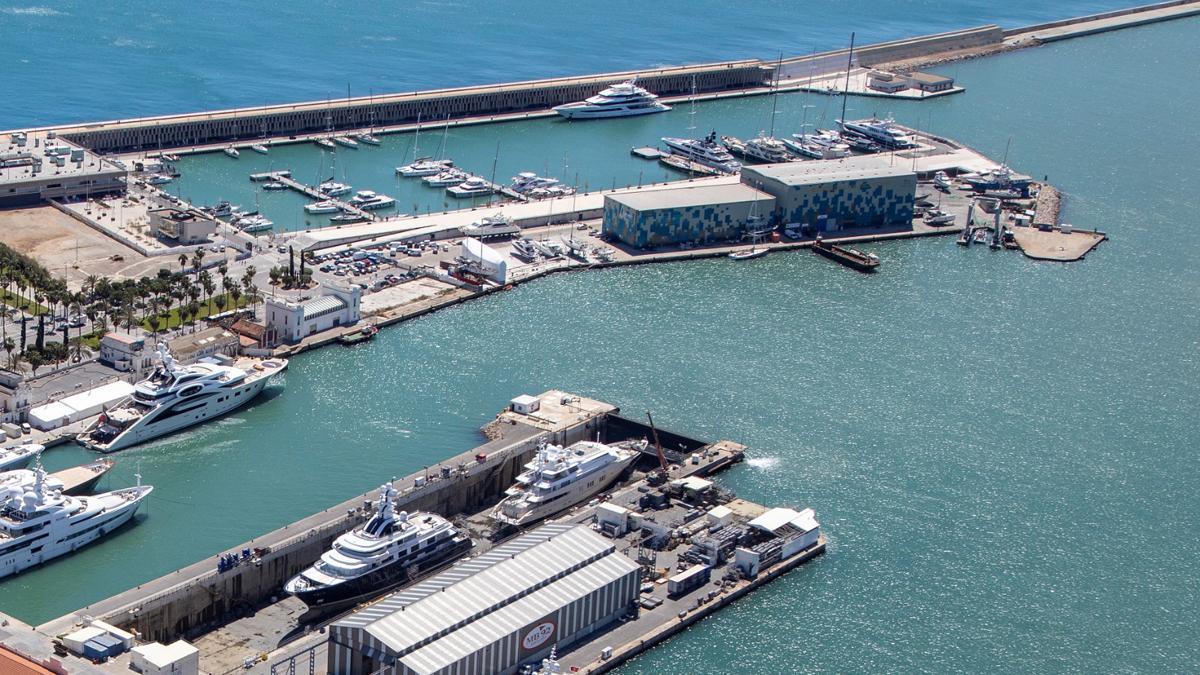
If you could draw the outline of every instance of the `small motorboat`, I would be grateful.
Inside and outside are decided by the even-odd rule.
[[[268,154],[269,150],[267,146],[262,144],[255,144],[251,146],[251,150],[260,154]]]
[[[305,205],[304,210],[310,214],[315,214],[334,213],[341,210],[338,202],[331,200],[325,200]]]
[[[224,154],[232,158],[238,158],[240,155],[240,151],[232,146],[230,146],[223,149]]]
[[[759,248],[751,247],[753,248],[730,252],[728,255],[729,258],[735,260],[749,260],[765,256],[769,252],[769,248]]]

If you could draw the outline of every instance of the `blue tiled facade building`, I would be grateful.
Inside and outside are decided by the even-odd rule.
[[[887,156],[866,156],[835,160],[829,160],[749,167],[743,169],[742,181],[775,196],[775,223],[806,225],[819,232],[860,229],[895,230],[911,229],[914,213],[916,176],[914,172],[892,166]]]
[[[774,208],[774,198],[742,184],[710,185],[671,187],[609,195],[605,199],[603,222],[604,232],[635,248],[645,248],[689,242],[700,244],[741,239],[746,230],[746,222],[753,212],[768,218]]]

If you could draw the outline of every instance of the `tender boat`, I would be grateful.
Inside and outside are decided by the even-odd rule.
[[[269,150],[267,146],[262,144],[255,144],[251,145],[251,149],[255,152],[262,154],[268,154]]]
[[[613,483],[638,458],[639,450],[625,445],[608,445],[590,441],[579,441],[565,448],[557,445],[544,445],[540,447],[534,460],[525,465],[525,471],[518,475],[515,484],[506,491],[506,496],[491,513],[491,518],[501,523],[517,526],[525,526],[556,514],[595,495]]]
[[[396,490],[388,483],[382,486],[372,516],[365,524],[339,536],[317,562],[286,582],[284,590],[309,606],[330,609],[371,597],[414,578],[432,568],[464,554],[474,546],[471,539],[440,515],[422,512],[395,512]]]
[[[154,489],[150,486],[139,485],[87,497],[75,497],[62,493],[62,483],[50,479],[39,464],[33,471],[33,484],[10,486],[0,490],[0,578],[4,578],[57,557],[70,553],[117,530],[134,516],[140,504]]]
[[[224,154],[232,158],[239,158],[240,154],[239,150],[231,146],[230,146],[223,149]]]
[[[658,101],[658,97],[635,84],[634,80],[610,86],[584,101],[565,104],[552,108],[558,114],[568,119],[584,119],[618,117],[647,114],[668,111],[670,107]]]
[[[457,198],[467,198],[471,197],[489,195],[493,193],[494,189],[487,181],[480,177],[476,176],[470,176],[460,183],[446,188],[447,193]]]
[[[90,449],[102,452],[113,452],[160,437],[225,414],[247,404],[264,389],[267,381],[287,368],[288,360],[275,358],[258,362],[248,370],[206,361],[184,366],[177,364],[164,343],[159,343],[154,356],[156,367],[151,376],[135,385],[133,394],[103,414],[79,436],[78,441]]]
[[[310,214],[317,214],[334,213],[341,210],[341,206],[337,201],[331,200],[324,200],[317,202],[308,204],[304,206],[304,210]]]
[[[737,162],[717,139],[716,133],[712,132],[702,140],[667,137],[661,139],[673,152],[693,161],[725,173],[735,173],[741,168],[741,164]]]
[[[275,181],[263,183],[262,189],[270,191],[278,191],[287,190],[288,186],[281,182]]]
[[[453,161],[449,159],[434,159],[427,157],[416,159],[418,160],[406,165],[395,167],[395,172],[403,177],[420,177],[437,175],[453,167]]]

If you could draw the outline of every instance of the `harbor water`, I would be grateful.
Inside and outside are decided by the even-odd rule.
[[[1200,92],[1173,84],[1194,79],[1200,19],[1188,19],[1030,49],[955,66],[969,92],[919,104],[891,104],[899,120],[961,140],[1056,183],[1067,196],[1066,221],[1107,231],[1113,237],[1079,264],[1047,264],[938,238],[871,245],[884,262],[877,275],[859,275],[806,252],[778,253],[744,264],[722,259],[558,275],[384,330],[367,346],[323,349],[296,357],[285,381],[249,408],[207,426],[121,453],[107,486],[129,484],[137,467],[155,490],[139,523],[86,550],[0,584],[0,609],[38,623],[196,561],[217,552],[477,444],[477,429],[513,396],[557,387],[616,403],[633,417],[650,408],[658,424],[699,437],[733,439],[750,445],[749,459],[721,479],[748,500],[816,507],[831,541],[828,553],[623,667],[623,673],[875,672],[1194,671],[1200,666],[1195,562],[1200,556],[1196,410],[1200,410],[1198,198],[1200,141],[1192,128]],[[623,123],[561,126],[535,123],[463,129],[489,166],[497,139],[517,163],[539,129],[567,129],[572,164],[596,166],[605,133],[619,158],[589,176],[636,170]],[[703,125],[729,134],[757,131],[771,102],[762,97],[702,106]],[[65,445],[46,454],[51,469],[78,463],[90,455]],[[687,126],[686,109],[651,123]],[[853,98],[849,105],[865,114],[881,103]],[[196,174],[226,158],[198,159]],[[249,185],[240,169],[229,185]],[[557,145],[539,161],[557,161]]]

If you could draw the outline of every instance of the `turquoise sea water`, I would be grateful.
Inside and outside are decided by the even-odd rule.
[[[916,0],[794,3],[781,0],[733,4],[718,0],[648,3],[625,0],[571,3],[541,0],[489,3],[478,0],[424,0],[396,3],[301,0],[287,3],[110,1],[0,1],[0,81],[7,95],[0,97],[0,129],[338,97],[378,93],[753,57],[768,59],[845,46],[852,30],[865,43],[993,23],[1014,27],[1123,7],[1123,0],[1061,0],[1055,3]]]
[[[967,94],[892,109],[902,121],[935,129],[999,157],[1011,138],[1010,160],[1019,169],[1048,176],[1068,194],[1066,221],[1107,231],[1114,237],[1080,264],[1038,264],[1014,254],[959,248],[946,238],[873,245],[885,262],[881,273],[862,277],[807,253],[777,254],[743,265],[717,260],[560,275],[391,328],[363,348],[326,349],[297,357],[284,386],[245,410],[206,427],[120,454],[110,485],[129,484],[136,465],[157,489],[140,524],[95,547],[0,584],[0,608],[28,621],[40,622],[227,548],[477,443],[476,429],[515,394],[557,387],[615,402],[635,414],[649,407],[663,426],[702,437],[735,439],[750,445],[751,460],[721,478],[749,500],[814,506],[831,539],[829,553],[622,668],[624,673],[1052,671],[1189,672],[1200,668],[1197,566],[1200,548],[1196,413],[1200,408],[1200,279],[1197,229],[1200,140],[1193,128],[1200,95],[1190,84],[1200,59],[1200,20],[1192,19],[1051,45],[958,65]],[[700,108],[720,130],[757,129],[770,102],[762,98]],[[76,447],[48,452],[47,463],[58,469],[89,457]],[[489,164],[496,135],[539,127],[477,127]],[[638,141],[604,125],[615,157]],[[643,166],[621,157],[603,171]]]

